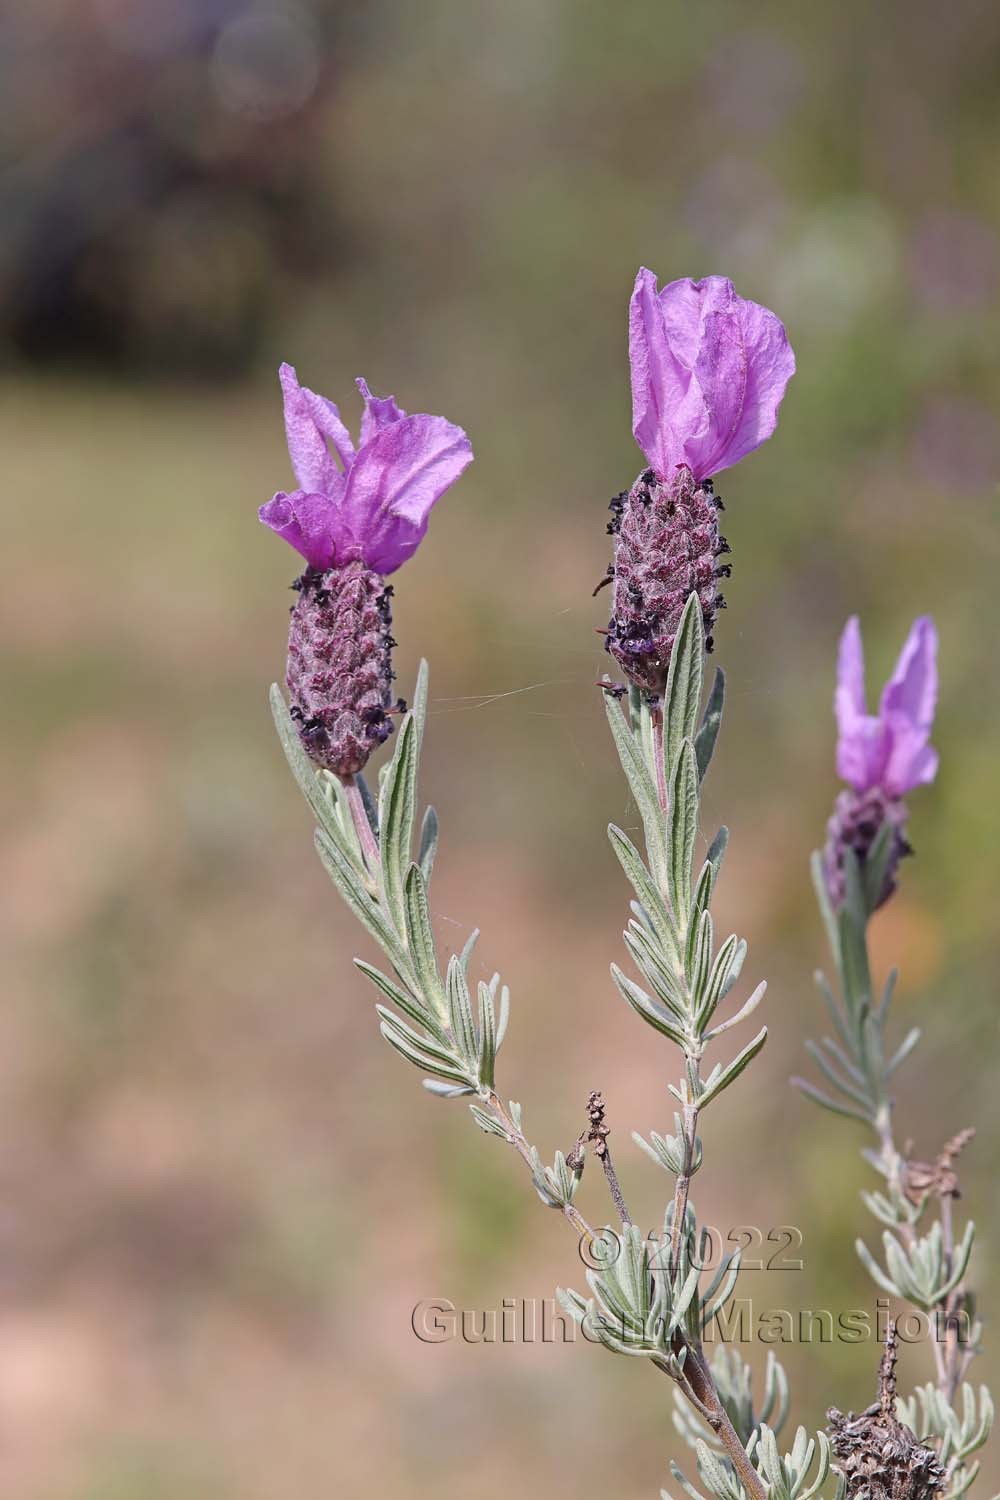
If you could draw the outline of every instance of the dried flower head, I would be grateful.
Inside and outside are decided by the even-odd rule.
[[[879,1400],[860,1414],[844,1414],[834,1407],[827,1411],[828,1428],[833,1456],[845,1482],[847,1500],[933,1500],[945,1486],[946,1472],[935,1451],[919,1442],[913,1432],[899,1421],[896,1412],[896,1336],[894,1324],[890,1323],[886,1345],[880,1367]]]
[[[844,629],[839,648],[835,710],[838,728],[837,771],[848,787],[839,794],[828,826],[824,860],[826,882],[835,908],[844,898],[843,868],[846,849],[852,849],[862,865],[886,822],[893,828],[891,851],[877,905],[883,904],[895,889],[899,861],[910,849],[904,834],[908,813],[903,797],[915,787],[935,779],[939,757],[929,742],[937,698],[937,634],[932,620],[925,616],[914,621],[893,673],[882,692],[878,714],[867,713],[862,637],[858,620],[852,616]]]
[[[299,385],[294,368],[285,363],[280,370],[288,448],[300,489],[278,493],[259,510],[260,519],[300,553],[308,565],[295,585],[299,597],[291,612],[287,673],[291,707],[305,749],[317,764],[347,778],[362,769],[373,750],[391,734],[391,591],[383,580],[411,556],[425,533],[431,508],[473,458],[466,433],[441,417],[403,413],[392,398],[373,397],[364,379],[357,382],[365,404],[357,450],[335,404]]]
[[[711,477],[753,451],[774,432],[779,404],[796,364],[782,324],[771,311],[738,296],[728,278],[676,281],[659,290],[653,273],[642,267],[637,276],[630,304],[629,340],[634,435],[650,466],[628,492],[612,502],[616,554],[608,577],[614,579],[613,611],[605,644],[630,680],[651,694],[661,694],[681,609],[692,590],[700,595],[708,646],[717,611],[725,605],[716,583],[731,570],[716,559],[730,550],[717,525],[721,503],[713,493]]]

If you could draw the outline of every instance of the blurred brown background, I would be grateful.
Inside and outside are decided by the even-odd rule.
[[[902,1092],[901,1129],[926,1156],[961,1124],[980,1127],[963,1179],[982,1234],[975,1269],[989,1323],[978,1379],[997,1373],[997,850],[998,278],[1000,10],[979,0],[845,5],[457,0],[7,0],[0,19],[4,143],[0,171],[0,433],[5,495],[3,831],[5,1002],[0,1010],[0,1494],[24,1500],[287,1500],[318,1496],[654,1495],[679,1451],[662,1378],[586,1346],[423,1345],[410,1329],[413,1304],[434,1296],[477,1310],[583,1283],[571,1236],[460,1105],[437,1103],[381,1041],[352,953],[367,950],[311,853],[309,819],[288,777],[266,712],[266,685],[281,672],[292,555],[256,523],[255,506],[289,482],[274,367],[283,357],[357,421],[353,376],[468,428],[478,461],[435,514],[426,546],[397,581],[400,689],[408,692],[420,653],[433,664],[424,785],[444,824],[434,903],[443,942],[482,925],[482,971],[500,967],[515,997],[502,1078],[547,1153],[574,1140],[588,1089],[605,1089],[628,1194],[652,1223],[669,1187],[626,1134],[669,1125],[673,1061],[612,992],[627,894],[603,832],[609,819],[633,822],[592,682],[603,665],[590,590],[609,560],[606,502],[640,467],[630,435],[624,318],[637,264],[666,278],[721,271],[784,318],[800,361],[774,441],[720,483],[736,565],[717,639],[732,691],[705,817],[733,828],[721,912],[752,941],[747,978],[770,977],[767,1053],[710,1117],[696,1206],[711,1224],[802,1227],[804,1270],[747,1277],[756,1308],[874,1307],[850,1241],[878,1237],[857,1196],[870,1181],[854,1126],[816,1113],[786,1087],[821,1016],[809,974],[825,957],[805,871],[835,790],[830,702],[836,637],[848,612],[862,613],[872,675],[882,681],[913,615],[930,610],[942,630],[941,777],[913,798],[915,858],[876,932],[878,964],[902,963],[897,1025],[927,1028]],[[786,1348],[801,1421],[871,1399],[876,1349],[845,1344]],[[605,1217],[600,1183],[585,1181],[583,1205]],[[912,1351],[905,1374],[927,1379],[929,1351]]]

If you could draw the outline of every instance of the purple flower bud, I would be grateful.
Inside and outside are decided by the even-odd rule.
[[[277,493],[259,512],[260,519],[300,553],[308,567],[296,584],[300,596],[291,613],[286,680],[302,743],[315,763],[345,778],[361,771],[373,750],[391,734],[391,648],[389,595],[384,579],[412,555],[424,535],[432,507],[473,458],[466,433],[439,417],[422,414],[409,416],[390,398],[373,397],[364,379],[357,382],[365,405],[357,450],[335,404],[299,385],[294,368],[284,363],[280,371],[289,454],[300,489]]]
[[[775,431],[778,409],[796,364],[782,322],[766,308],[738,296],[728,278],[711,276],[700,281],[678,280],[658,291],[655,275],[642,267],[637,275],[630,305],[629,341],[634,436],[658,478],[669,481],[678,465],[687,465],[697,483],[731,466],[761,445]]]
[[[878,714],[867,714],[864,662],[860,624],[855,616],[848,621],[840,641],[834,709],[838,726],[837,771],[848,787],[839,795],[828,828],[823,860],[826,882],[835,909],[844,899],[843,865],[846,850],[850,847],[863,864],[886,821],[893,827],[890,859],[876,906],[883,904],[894,891],[899,860],[910,851],[904,834],[908,813],[903,797],[915,787],[935,779],[939,757],[929,742],[937,698],[937,634],[932,620],[925,616],[914,621],[893,673],[882,692]]]
[[[699,595],[709,648],[716,611],[724,605],[716,580],[729,566],[717,564],[719,556],[730,549],[719,532],[718,513],[721,502],[714,496],[710,480],[698,486],[689,469],[678,467],[669,483],[658,480],[651,469],[641,475],[628,494],[612,504],[617,513],[611,527],[618,533],[614,566],[613,612],[604,644],[631,681],[650,694],[660,695],[664,690],[675,636],[687,598],[693,591]]]
[[[309,568],[296,583],[299,597],[291,612],[288,648],[287,681],[291,699],[291,713],[305,749],[315,763],[345,778],[363,769],[370,755],[391,733],[391,617],[389,599],[391,591],[379,574],[356,561],[322,571]]]

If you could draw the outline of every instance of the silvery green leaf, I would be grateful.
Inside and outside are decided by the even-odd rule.
[[[766,1042],[768,1031],[766,1025],[736,1056],[703,1091],[698,1102],[703,1109],[713,1101],[742,1073]]]
[[[840,1116],[855,1119],[867,1124],[871,1123],[869,1115],[854,1106],[832,1099],[807,1080],[794,1075],[790,1080],[791,1085],[806,1097],[827,1110]]]
[[[657,996],[683,1023],[690,1017],[686,987],[670,966],[670,958],[658,943],[656,935],[646,926],[633,921],[623,933],[624,942],[646,982],[651,986]]]
[[[498,1136],[509,1143],[511,1138],[502,1124],[475,1104],[469,1104],[470,1111],[477,1124],[486,1133]]]
[[[696,760],[690,739],[685,739],[681,744],[669,785],[669,804],[667,824],[667,888],[670,909],[679,934],[685,933],[690,915],[692,867],[697,831],[699,800]]]
[[[420,1069],[436,1077],[443,1078],[455,1083],[467,1084],[468,1080],[463,1070],[459,1067],[437,1060],[423,1048],[414,1045],[402,1032],[398,1021],[394,1027],[384,1020],[379,1028],[382,1035],[401,1055]]]
[[[412,1021],[428,1030],[441,1043],[448,1041],[440,1023],[440,1019],[425,1004],[421,998],[410,995],[374,966],[356,957],[353,961],[358,969],[377,986],[396,1008],[402,1010]]]
[[[663,811],[660,807],[650,764],[645,757],[639,743],[619,705],[609,694],[604,694],[606,712],[621,763],[637,806],[643,824],[647,849],[652,866],[658,880],[663,876],[666,864]]]
[[[412,715],[408,713],[400,726],[393,755],[382,787],[380,803],[381,853],[381,880],[387,906],[401,929],[404,921],[404,880],[410,861],[410,849],[415,812],[416,732]]]
[[[475,1090],[468,1084],[451,1084],[431,1079],[423,1079],[423,1086],[429,1093],[442,1098],[453,1098],[474,1094]]]
[[[871,1004],[871,980],[865,930],[845,904],[837,918],[838,941],[845,996],[852,1014],[856,1018]]]
[[[441,1022],[447,1024],[449,1013],[436,957],[434,938],[431,924],[425,878],[419,865],[413,863],[407,873],[404,886],[404,907],[407,944],[413,963],[420,992],[428,1004],[432,1005]]]
[[[679,1116],[675,1115],[675,1128],[678,1132],[677,1136],[663,1136],[652,1130],[649,1141],[637,1132],[632,1131],[632,1139],[656,1163],[675,1176],[679,1176],[685,1170],[686,1150]],[[702,1165],[703,1153],[701,1138],[696,1138],[692,1162],[687,1175],[693,1176]]]
[[[893,852],[897,831],[890,820],[886,818],[876,836],[860,869],[861,892],[866,915],[871,916],[877,908],[882,897],[886,874]]]
[[[303,748],[283,695],[277,684],[272,684],[269,695],[272,714],[281,745],[293,776],[321,828],[345,850],[344,832],[336,816],[335,799],[331,799]]]
[[[445,1064],[451,1069],[457,1069],[462,1072],[461,1059],[457,1058],[448,1044],[439,1042],[431,1035],[421,1035],[380,1002],[375,1006],[384,1035],[388,1029],[397,1040],[405,1043],[413,1051],[418,1051],[432,1062]]]
[[[694,742],[698,766],[699,780],[703,781],[713,757],[723,715],[725,691],[725,674],[720,666],[715,672],[711,693]]]
[[[459,956],[459,960],[464,974],[468,975],[468,968],[470,959],[476,944],[480,936],[480,929],[476,928],[470,934]]]
[[[522,1129],[522,1104],[512,1100],[508,1102],[508,1111],[516,1129],[519,1131]]]
[[[696,912],[689,925],[688,949],[689,953],[687,967],[689,981],[691,1009],[697,1018],[700,1014],[712,968],[712,957],[714,945],[714,929],[710,912],[702,911],[699,918]]]
[[[853,1051],[855,1043],[848,1029],[832,988],[822,970],[816,970],[813,977],[816,985],[819,990],[834,1027],[842,1043]]]
[[[722,944],[715,958],[696,1012],[696,1025],[699,1031],[709,1022],[716,1009],[738,980],[747,952],[747,943],[732,934]]]
[[[696,1446],[697,1464],[700,1479],[719,1500],[743,1500],[743,1490],[729,1462],[714,1454],[705,1443],[700,1443]]]
[[[919,1042],[921,1035],[920,1028],[914,1027],[909,1031],[901,1044],[886,1065],[886,1076],[891,1077],[909,1056]]]
[[[713,888],[718,879],[724,857],[728,846],[729,836],[729,828],[723,824],[719,829],[709,847],[707,859],[713,870]]]
[[[889,972],[884,987],[882,996],[877,1009],[877,1016],[880,1023],[885,1021],[899,976],[898,968],[894,967]]]
[[[746,1020],[757,1008],[767,991],[767,982],[762,980],[737,1012],[725,1021],[720,1023],[704,1034],[703,1040],[707,1043]]]
[[[418,859],[425,883],[429,888],[439,839],[439,824],[435,809],[429,805],[426,809],[422,822],[420,835]]]
[[[830,900],[823,867],[823,859],[821,851],[814,851],[810,859],[810,869],[817,902],[823,921],[830,949],[839,966],[840,960],[840,942],[837,919]]]
[[[838,1091],[850,1099],[864,1112],[870,1117],[875,1114],[876,1104],[865,1091],[840,1074],[823,1052],[820,1046],[808,1038],[805,1043],[806,1048],[830,1084]]]
[[[620,864],[653,928],[663,943],[676,955],[677,949],[677,937],[673,922],[660,894],[638,851],[621,829],[611,823],[608,827],[608,835]]]
[[[478,1067],[478,1042],[475,1031],[469,988],[461,961],[453,956],[449,961],[446,974],[446,994],[448,1003],[451,1028],[459,1054],[471,1066]]]
[[[478,987],[479,1009],[479,1030],[478,1075],[480,1087],[484,1089],[492,1089],[495,1079],[495,1068],[497,1045],[497,1024],[491,989],[485,982],[480,981]]]
[[[508,986],[504,985],[500,987],[500,996],[496,1040],[497,1050],[501,1046],[505,1037],[509,1021],[510,1011],[510,992]]]
[[[675,1024],[670,1014],[624,974],[616,964],[612,964],[611,971],[615,983],[624,999],[642,1018],[681,1048],[685,1046],[685,1037]]]
[[[663,720],[664,776],[669,781],[684,739],[694,740],[702,693],[705,643],[701,606],[697,594],[692,592],[687,601],[679,622],[671,654],[663,705]]]
[[[410,961],[405,949],[380,907],[367,889],[357,869],[350,864],[341,846],[322,829],[316,829],[315,843],[321,862],[353,913],[369,933],[381,946],[400,975],[408,979],[412,977]]]

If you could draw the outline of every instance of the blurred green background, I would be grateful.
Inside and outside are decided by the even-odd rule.
[[[668,1126],[673,1063],[611,989],[627,895],[604,833],[609,818],[634,824],[594,690],[605,605],[589,597],[609,558],[606,504],[642,463],[629,434],[626,303],[640,261],[666,279],[719,271],[784,318],[799,360],[775,439],[720,483],[735,566],[716,640],[732,688],[720,753],[706,788],[706,833],[732,826],[721,914],[751,940],[747,977],[769,976],[770,1047],[708,1121],[698,1213],[716,1226],[801,1226],[804,1270],[747,1276],[756,1308],[874,1307],[850,1241],[877,1235],[857,1196],[869,1182],[854,1126],[816,1113],[786,1087],[821,1016],[809,974],[825,957],[805,870],[836,790],[830,705],[836,639],[848,612],[862,613],[872,677],[884,678],[913,615],[932,611],[942,632],[939,782],[913,797],[914,860],[874,932],[878,968],[902,964],[897,1025],[927,1028],[899,1100],[901,1131],[927,1157],[960,1125],[979,1126],[962,1177],[982,1234],[975,1269],[989,1323],[978,1379],[997,1373],[997,945],[998,311],[1000,9],[972,0],[840,4],[401,0],[7,0],[0,22],[4,137],[0,171],[0,440],[4,469],[2,870],[7,978],[0,1033],[0,1494],[24,1500],[286,1500],[286,1496],[655,1495],[679,1449],[665,1380],[589,1347],[418,1342],[409,1323],[415,1302],[437,1296],[479,1310],[583,1281],[571,1236],[461,1106],[434,1102],[378,1038],[369,991],[348,960],[366,947],[324,877],[266,713],[266,685],[281,672],[293,556],[255,521],[256,506],[290,481],[274,370],[283,358],[357,420],[352,377],[467,427],[478,461],[436,512],[425,547],[396,581],[401,691],[424,653],[433,667],[424,788],[443,819],[435,908],[441,939],[459,945],[480,924],[482,972],[500,967],[515,997],[502,1081],[547,1152],[576,1138],[588,1089],[604,1088],[627,1194],[654,1223],[668,1184],[628,1143],[628,1130]],[[801,1421],[872,1399],[875,1346],[786,1347]],[[912,1350],[904,1377],[928,1378],[929,1350]],[[603,1218],[601,1183],[587,1179],[583,1206]],[[985,1482],[1000,1483],[998,1443]]]

